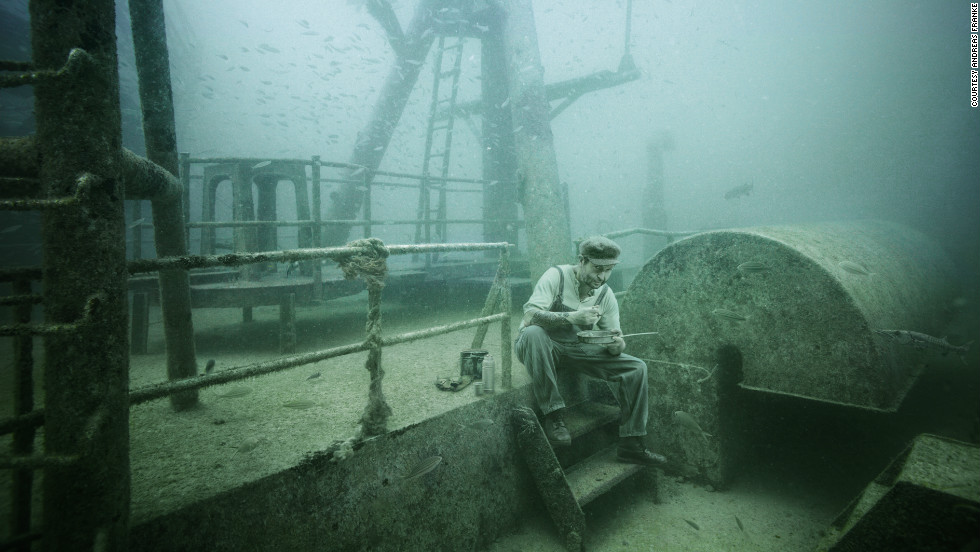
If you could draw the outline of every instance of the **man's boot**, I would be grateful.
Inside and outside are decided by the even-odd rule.
[[[647,449],[641,436],[633,436],[629,437],[620,437],[617,453],[617,459],[622,462],[652,466],[663,466],[667,464],[667,460],[664,456]]]
[[[546,436],[552,445],[566,447],[571,445],[571,436],[564,422],[561,410],[557,410],[545,415],[543,424]]]

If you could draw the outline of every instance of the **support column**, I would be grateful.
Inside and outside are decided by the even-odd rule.
[[[34,66],[39,70],[58,71],[72,55],[72,68],[54,78],[41,80],[34,85],[37,128],[35,138],[40,179],[46,198],[72,197],[84,181],[82,200],[78,206],[46,210],[42,219],[44,311],[47,324],[70,324],[85,320],[76,329],[44,336],[45,370],[44,455],[78,457],[76,461],[44,468],[42,519],[40,551],[83,550],[123,551],[127,549],[130,495],[127,312],[126,306],[127,278],[125,236],[124,193],[120,172],[121,132],[114,7],[113,0],[31,0],[30,5],[31,42]]]
[[[483,178],[490,182],[484,191],[483,208],[485,220],[518,220],[516,181],[517,164],[515,156],[512,120],[508,99],[509,90],[502,34],[503,14],[498,12],[487,18],[489,28],[482,41],[481,66],[482,70],[483,140]],[[518,229],[514,224],[489,222],[484,224],[484,241],[517,243]]]
[[[237,163],[232,178],[233,220],[237,222],[246,221],[253,221],[255,217],[251,178],[252,174],[247,163]],[[234,242],[233,248],[236,253],[256,252],[256,227],[235,226],[233,230]],[[245,265],[240,268],[240,274],[248,280],[258,279],[258,271],[256,265]]]
[[[176,177],[180,177],[176,139],[169,60],[162,0],[130,1],[134,46],[139,83],[147,158]],[[198,374],[190,300],[189,279],[186,270],[159,271],[160,299],[167,349],[167,373],[170,380],[194,377]],[[188,254],[183,201],[187,191],[180,190],[173,196],[151,198],[156,251],[158,257],[183,256]],[[176,410],[184,410],[198,405],[197,391],[187,391],[171,396],[171,405]]]
[[[508,65],[509,96],[514,128],[515,146],[519,179],[519,197],[524,206],[531,280],[535,281],[548,267],[568,261],[573,253],[571,238],[568,229],[568,215],[562,197],[549,114],[550,108],[545,91],[531,0],[501,0],[506,12],[503,28],[504,57]]]
[[[643,227],[650,229],[667,229],[667,218],[664,206],[664,186],[665,182],[664,169],[664,153],[673,148],[673,137],[669,131],[664,131],[650,139],[647,150],[648,156],[648,181],[643,193]],[[664,237],[649,235],[644,236],[643,246],[644,260],[654,256],[664,245]]]

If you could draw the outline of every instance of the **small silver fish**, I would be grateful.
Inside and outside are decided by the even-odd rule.
[[[289,401],[282,403],[282,406],[293,409],[298,410],[303,410],[308,409],[316,405],[315,401],[304,399]]]
[[[494,425],[494,421],[488,418],[484,418],[473,422],[469,424],[460,424],[460,426],[467,429],[480,430],[485,430]]]
[[[423,460],[418,464],[401,479],[406,481],[418,478],[432,471],[442,460],[442,456],[432,456]]]
[[[947,341],[946,337],[938,338],[922,333],[906,330],[895,330],[875,329],[874,332],[888,338],[897,343],[904,345],[909,345],[918,350],[931,349],[939,351],[944,355],[950,352],[956,353],[962,357],[969,350],[972,340],[960,346],[956,346],[952,345]]]
[[[306,380],[308,381],[321,377],[321,372],[316,372],[307,377]]]
[[[689,525],[696,530],[700,530],[700,527],[695,522],[685,519],[683,520]]]
[[[249,453],[268,441],[265,437],[258,438],[250,437],[241,442],[237,447],[236,454],[241,453]]]
[[[130,223],[127,227],[127,229],[133,229],[143,224],[146,219],[144,217]]]
[[[206,364],[205,371],[206,374],[210,374],[213,370],[216,363],[215,359],[209,359]]]
[[[257,169],[265,167],[270,165],[272,163],[271,159],[266,161],[260,162],[251,167],[253,168],[251,169]]]
[[[740,530],[744,532],[744,527],[742,522],[736,514],[735,516],[734,515],[735,519],[737,525]]]
[[[744,183],[728,190],[724,195],[724,199],[729,200],[738,198],[743,196],[748,197],[755,186],[751,183]]]
[[[712,311],[713,314],[720,317],[735,321],[745,321],[748,319],[747,317],[729,310],[721,308],[717,308]]]
[[[866,268],[854,262],[849,261],[845,260],[838,263],[839,267],[850,273],[859,275],[868,276],[873,275]]]
[[[252,391],[249,387],[234,387],[229,389],[223,393],[218,394],[218,397],[223,398],[236,398],[244,396],[250,394]]]
[[[701,436],[706,443],[708,438],[712,436],[703,430],[691,415],[683,411],[674,411],[673,418],[675,423]]]
[[[738,265],[737,268],[740,271],[747,274],[764,272],[769,270],[768,266],[758,261],[748,261]]]

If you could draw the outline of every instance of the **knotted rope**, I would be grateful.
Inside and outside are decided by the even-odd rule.
[[[347,280],[354,280],[358,275],[362,275],[370,288],[374,284],[383,287],[387,269],[386,259],[389,255],[388,249],[379,238],[366,238],[349,242],[346,247],[368,248],[371,250],[354,254],[337,261]]]
[[[370,373],[369,401],[360,420],[361,424],[361,439],[386,433],[386,421],[392,412],[384,397],[382,386],[384,371],[381,365],[382,338],[381,333],[381,294],[387,272],[386,260],[389,253],[383,242],[375,237],[351,241],[347,246],[365,248],[366,250],[337,261],[347,280],[362,276],[366,282],[369,294],[369,309],[365,330],[366,334],[365,345],[370,347],[365,367]]]

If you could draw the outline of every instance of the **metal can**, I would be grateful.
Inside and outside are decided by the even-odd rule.
[[[486,393],[493,393],[495,390],[495,363],[493,355],[488,355],[483,358],[481,369],[482,374],[483,392]]]
[[[461,352],[460,369],[461,376],[471,376],[476,379],[482,378],[482,366],[483,358],[490,352],[480,349],[470,349]]]
[[[475,394],[478,396],[485,394],[485,390],[484,383],[482,382],[474,382],[474,386]]]

